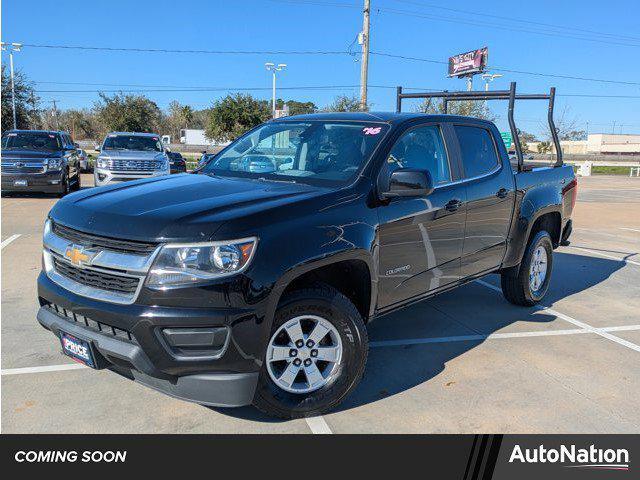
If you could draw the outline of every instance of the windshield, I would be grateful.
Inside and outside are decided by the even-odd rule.
[[[18,132],[14,133],[8,133],[2,137],[2,149],[19,149],[42,150],[62,150],[62,143],[59,136],[55,134],[51,134],[44,132]]]
[[[148,151],[162,151],[162,147],[158,137],[154,136],[120,135],[108,135],[103,145],[103,150],[125,150]]]
[[[354,178],[361,170],[388,129],[387,125],[362,123],[313,121],[297,123],[290,122],[270,123],[261,126],[237,140],[219,154],[203,168],[202,173],[209,174],[252,177],[325,184],[344,184]]]

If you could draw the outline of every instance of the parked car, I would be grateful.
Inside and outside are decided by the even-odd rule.
[[[79,148],[77,148],[78,156],[79,159],[80,169],[81,172],[92,172],[93,168],[89,159],[86,153],[83,149]],[[77,147],[77,143],[76,146]]]
[[[215,154],[211,153],[202,152],[202,154],[198,161],[198,163],[197,168],[201,168],[212,159],[215,157]]]
[[[182,173],[186,172],[186,162],[180,153],[176,152],[166,152],[169,158],[170,164],[170,174],[178,173]]]
[[[23,191],[53,193],[63,196],[71,191],[80,189],[80,165],[77,150],[68,133],[59,131],[25,130],[10,130],[3,133],[1,142],[2,154],[1,169],[2,193]]]
[[[159,135],[151,133],[114,132],[107,135],[101,147],[94,169],[94,178],[96,187],[123,181],[168,175],[170,171],[170,165],[169,158],[161,141]]]
[[[203,404],[228,407],[252,404],[270,415],[287,418],[321,414],[335,407],[356,387],[364,372],[368,348],[367,324],[377,317],[492,273],[500,273],[504,297],[515,305],[532,306],[544,298],[551,280],[554,249],[569,237],[577,184],[570,165],[514,172],[497,128],[489,121],[458,116],[413,114],[325,113],[282,118],[260,125],[229,145],[195,175],[156,178],[98,191],[86,191],[58,202],[51,211],[44,230],[44,269],[38,278],[39,322],[61,339],[64,353],[91,367],[108,369],[169,395]]]

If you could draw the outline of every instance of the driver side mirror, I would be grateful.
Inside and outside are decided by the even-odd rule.
[[[432,178],[430,174],[427,170],[423,170],[406,168],[393,171],[389,177],[388,190],[381,193],[383,198],[428,196],[433,192],[434,188]]]

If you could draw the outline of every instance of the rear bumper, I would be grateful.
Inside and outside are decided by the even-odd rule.
[[[27,192],[31,191],[49,193],[57,193],[61,191],[62,187],[62,171],[55,172],[35,173],[27,173],[23,174],[17,173],[2,173],[1,178],[1,184],[2,190],[7,192],[12,191],[18,192],[22,191]],[[26,185],[15,185],[16,181],[26,181]]]
[[[258,378],[258,372],[238,373],[203,373],[170,378],[158,378],[156,368],[151,360],[136,342],[99,332],[76,322],[72,322],[42,306],[36,315],[40,324],[58,337],[62,331],[83,339],[91,344],[95,355],[99,355],[102,363],[115,372],[144,385],[176,398],[210,406],[233,407],[249,405],[253,398]]]

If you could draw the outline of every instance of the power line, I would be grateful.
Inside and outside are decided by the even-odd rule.
[[[243,91],[267,91],[272,89],[269,87],[218,87],[204,86],[200,87],[194,86],[173,86],[170,88],[156,88],[162,86],[136,84],[137,87],[152,87],[150,88],[124,89],[117,89],[105,90],[101,89],[61,90],[38,90],[37,93],[47,94],[54,93],[162,93],[195,92],[193,93],[210,92]],[[281,87],[280,90],[288,90],[292,91],[301,90],[314,90],[318,91],[358,89],[360,85],[315,85],[313,86],[295,86]],[[617,95],[577,93],[556,94],[557,97],[574,97],[610,99],[614,98],[629,99],[640,99],[640,95]],[[48,83],[76,85],[103,85],[101,84],[74,82],[33,82],[36,83]],[[402,87],[406,90],[434,91],[438,89],[420,87]],[[396,86],[388,85],[369,85],[369,88],[384,89],[396,89]],[[111,86],[128,86],[132,84],[107,84]]]
[[[616,41],[599,38],[590,37],[584,34],[570,34],[554,31],[526,28],[520,28],[499,23],[494,23],[483,21],[474,21],[456,17],[430,14],[414,11],[383,7],[376,7],[374,11],[378,13],[387,13],[417,18],[421,18],[458,24],[469,25],[479,27],[493,27],[508,31],[524,33],[529,33],[546,36],[567,38],[614,45],[621,46],[640,47],[640,43],[627,43],[630,42],[639,42],[640,40],[629,39],[625,41]],[[271,0],[280,3],[311,5],[329,7],[352,8],[359,8],[352,4],[325,2],[319,2],[311,0]]]
[[[395,0],[396,2],[401,3],[454,12],[459,13],[470,14],[477,16],[497,19],[526,24],[528,24],[565,30],[572,30],[578,32],[613,38],[617,38],[625,40],[640,41],[640,37],[601,32],[582,28],[573,27],[566,25],[553,24],[529,20],[524,20],[513,17],[504,16],[454,8],[420,2],[405,0]]]
[[[500,67],[487,67],[488,70],[530,75],[537,76],[568,79],[576,80],[618,84],[629,85],[640,85],[640,82],[623,81],[585,77],[576,76],[570,75],[535,72],[520,70],[508,69]],[[372,51],[371,54],[374,55],[392,58],[438,64],[444,64],[448,65],[448,62],[411,56],[393,54],[382,52],[378,52]]]
[[[349,53],[345,51],[317,51],[295,50],[216,50],[194,49],[158,49],[130,47],[101,47],[93,46],[71,45],[35,44],[24,44],[25,47],[49,49],[66,49],[96,51],[116,51],[129,52],[152,53],[177,53],[212,54],[249,55],[275,55],[279,54],[286,55],[343,55]]]
[[[23,46],[35,48],[68,49],[75,49],[105,51],[146,52],[171,53],[198,53],[221,54],[274,54],[311,55],[352,55],[353,52],[343,51],[236,51],[188,50],[150,49],[137,48],[129,47],[125,48],[115,47],[100,47],[57,45],[46,45],[24,44]],[[500,67],[491,67],[491,70],[512,73],[545,77],[597,82],[626,85],[640,85],[640,82],[624,81],[585,77],[563,74],[554,74],[504,68]],[[437,60],[383,52],[378,52],[370,51],[371,55],[444,65],[448,65],[448,61]]]

